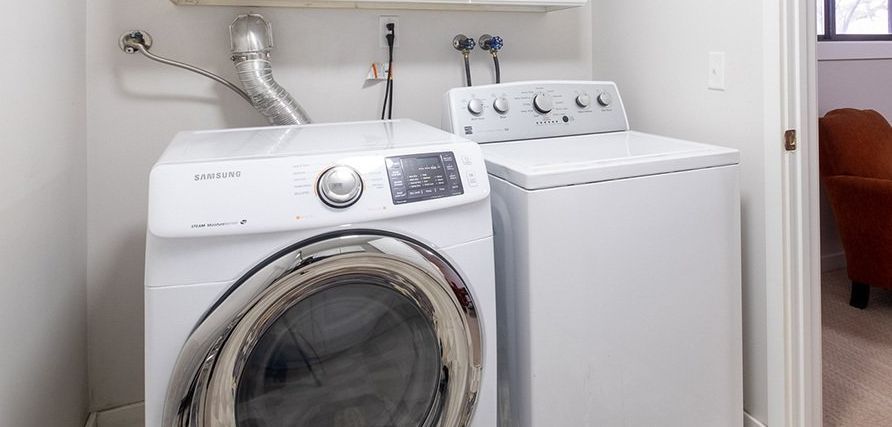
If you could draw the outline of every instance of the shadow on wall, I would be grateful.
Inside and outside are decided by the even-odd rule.
[[[74,425],[82,423],[86,409],[86,327],[84,308],[86,302],[83,243],[83,186],[75,167],[60,170],[50,166],[29,174],[31,179],[18,196],[0,203],[0,220],[13,226],[0,227],[0,268],[5,278],[0,284],[0,315],[3,319],[0,331],[3,340],[0,358],[0,426],[41,426]],[[40,154],[42,161],[53,154]],[[45,141],[27,141],[33,143],[45,145]],[[25,163],[26,159],[16,158],[17,163]],[[16,165],[10,165],[6,170],[15,170]]]
[[[255,110],[253,106],[231,90],[222,85],[197,74],[187,71],[160,64],[143,57],[139,54],[127,55],[121,52],[122,56],[127,56],[130,61],[118,64],[114,70],[114,83],[120,94],[134,101],[156,105],[160,111],[164,111],[164,106],[169,104],[200,105],[219,110],[222,121],[232,127],[265,126],[266,122],[262,115]],[[215,96],[201,96],[190,94],[184,91],[159,91],[155,89],[148,89],[140,83],[140,79],[128,78],[133,75],[153,70],[160,67],[164,71],[178,73],[177,78],[185,84],[193,85],[212,85],[212,90]]]
[[[102,361],[102,366],[95,366],[96,360],[91,360],[90,371],[101,369],[110,373],[106,378],[110,378],[117,382],[127,381],[130,388],[140,390],[144,389],[144,377],[141,370],[134,372],[135,367],[141,368],[144,363],[144,322],[130,322],[125,319],[144,318],[144,285],[141,279],[144,271],[145,237],[146,230],[139,226],[131,226],[128,230],[116,233],[116,238],[113,245],[114,250],[102,259],[103,268],[95,269],[103,274],[93,276],[92,293],[88,303],[88,314],[91,329],[92,345],[108,349],[115,348],[113,357],[105,357]],[[93,408],[107,408],[120,405],[119,401],[93,401]],[[108,384],[98,383],[94,380],[91,384],[90,395],[95,398],[97,394],[93,388],[98,387],[108,387]]]
[[[764,316],[760,316],[752,310],[743,310],[743,372],[757,371],[765,364],[764,358],[764,349],[757,347],[760,342],[758,338],[762,331],[758,330],[766,328],[766,321]],[[751,247],[759,243],[748,241],[747,233],[741,232],[741,261],[742,299],[743,306],[756,305],[765,299],[765,293],[764,286],[747,286],[746,284],[760,283],[763,279],[750,277],[748,273],[761,270],[761,267],[751,265],[754,261],[759,263],[760,259],[752,259],[744,248]],[[747,230],[754,226],[750,220],[755,217],[749,198],[741,194],[741,230]],[[752,383],[751,375],[744,375],[744,390],[754,389],[759,385]],[[752,411],[752,408],[744,407],[748,411]]]

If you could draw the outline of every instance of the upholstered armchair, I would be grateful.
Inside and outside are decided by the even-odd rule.
[[[882,115],[872,110],[841,109],[828,112],[820,121],[820,159],[823,184],[837,222],[847,261],[849,278],[852,282],[852,291],[850,305],[862,309],[867,307],[871,287],[892,288],[892,127]]]

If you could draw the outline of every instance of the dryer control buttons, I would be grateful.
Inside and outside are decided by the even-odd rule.
[[[538,94],[533,98],[533,103],[535,110],[542,114],[547,114],[553,110],[553,102],[552,97],[546,94]]]
[[[510,107],[508,100],[504,97],[497,97],[493,102],[493,106],[494,110],[501,114],[505,114],[509,111]]]
[[[391,157],[386,158],[386,165],[390,179],[392,199],[394,204],[398,205],[460,195],[464,193],[463,185],[454,152],[440,152]]]
[[[613,100],[612,101],[612,96],[607,92],[602,92],[599,96],[598,94],[597,100],[600,105],[604,107],[610,106]]]
[[[348,166],[334,166],[324,172],[318,180],[317,187],[319,196],[324,203],[329,206],[335,208],[346,208],[357,202],[362,193],[363,187],[362,179],[356,170]]]
[[[587,94],[581,94],[576,97],[576,104],[581,108],[586,108],[590,106],[591,104],[591,97]]]
[[[483,113],[483,102],[476,98],[469,101],[468,106],[468,111],[474,115],[479,115]]]

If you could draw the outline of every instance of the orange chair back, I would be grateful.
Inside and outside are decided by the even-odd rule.
[[[828,112],[820,121],[820,159],[822,176],[831,176],[844,175],[884,179],[892,179],[892,127],[881,114],[873,110],[839,109]]]

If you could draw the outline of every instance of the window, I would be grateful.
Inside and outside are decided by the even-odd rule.
[[[837,41],[880,40],[892,40],[892,16],[890,16],[890,0],[817,0],[818,40]]]

